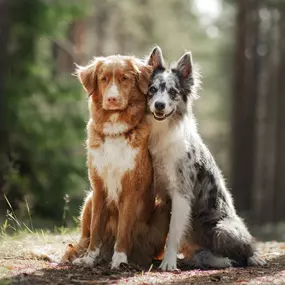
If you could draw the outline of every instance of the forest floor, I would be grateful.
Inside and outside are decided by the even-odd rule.
[[[69,265],[60,265],[55,262],[64,251],[67,243],[75,243],[78,237],[76,233],[48,234],[43,232],[30,234],[24,233],[13,237],[5,236],[0,238],[0,285],[17,284],[23,285],[25,284],[29,285],[34,284],[38,285],[45,284],[61,285],[72,284],[170,284],[238,284],[242,285],[253,284],[285,284],[285,243],[273,241],[258,244],[258,248],[262,256],[267,262],[266,266],[262,267],[248,268],[232,268],[224,270],[209,270],[205,271],[197,270],[184,270],[175,273],[161,272],[154,266],[147,270],[143,270],[132,266],[124,266],[119,270],[110,270],[109,265],[96,266],[92,269],[77,267]],[[54,260],[55,261],[46,261],[46,254]]]

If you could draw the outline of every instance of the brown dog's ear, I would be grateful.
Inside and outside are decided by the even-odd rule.
[[[163,56],[162,51],[159,46],[155,46],[147,59],[147,64],[151,65],[154,69],[159,68],[164,68],[165,65]]]
[[[140,70],[139,77],[139,87],[143,94],[147,94],[150,81],[153,70],[154,69],[150,66],[142,66],[142,67],[138,69]]]
[[[97,78],[96,74],[98,67],[102,62],[102,58],[94,58],[94,60],[88,65],[83,67],[77,65],[76,71],[75,73],[82,84],[84,88],[87,92],[89,97],[90,96],[96,91],[97,87]]]
[[[135,64],[134,69],[136,70],[138,78],[137,80],[139,89],[141,90],[143,94],[147,94],[149,84],[151,76],[153,71],[153,67],[144,63],[143,62],[139,60],[135,60]]]

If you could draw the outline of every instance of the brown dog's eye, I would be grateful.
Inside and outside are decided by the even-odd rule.
[[[123,76],[121,80],[123,81],[127,81],[129,78],[127,76]]]

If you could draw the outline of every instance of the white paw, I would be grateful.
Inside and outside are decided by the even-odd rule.
[[[94,251],[88,251],[84,257],[75,259],[73,262],[74,265],[82,265],[90,267],[93,267],[95,261],[99,255],[100,254],[100,250],[98,248]]]
[[[123,263],[128,263],[127,259],[127,255],[123,252],[119,252],[115,251],[113,255],[112,260],[111,269],[114,269],[119,268],[120,264]]]
[[[78,265],[83,265],[84,263],[83,262],[83,258],[77,258],[71,262],[73,263],[71,264],[75,265],[80,266]]]
[[[161,263],[159,268],[164,271],[173,271],[177,270],[177,254],[174,252],[168,252],[166,251],[165,255],[162,262]]]

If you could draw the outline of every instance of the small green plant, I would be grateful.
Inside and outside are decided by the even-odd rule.
[[[6,218],[5,222],[1,225],[1,236],[5,236],[6,234],[7,229],[9,225],[8,226],[8,221]]]
[[[30,224],[30,226],[32,230],[33,231],[34,231],[34,227],[33,226],[31,214],[27,199],[26,198],[25,196],[26,207],[28,212]]]
[[[67,214],[70,210],[69,206],[70,200],[70,198],[68,194],[65,194],[64,198],[63,198],[65,203],[64,204],[63,214],[62,219],[62,225],[65,226],[66,226],[66,222]]]
[[[14,232],[27,230],[28,232],[33,233],[33,226],[31,214],[29,206],[27,201],[25,197],[25,199],[27,211],[29,216],[30,226],[31,227],[27,226],[25,222],[21,222],[18,218],[7,196],[4,193],[4,197],[7,203],[9,208],[7,211],[6,216],[7,218],[1,227],[1,235],[3,235],[7,234],[7,233],[10,228]]]

